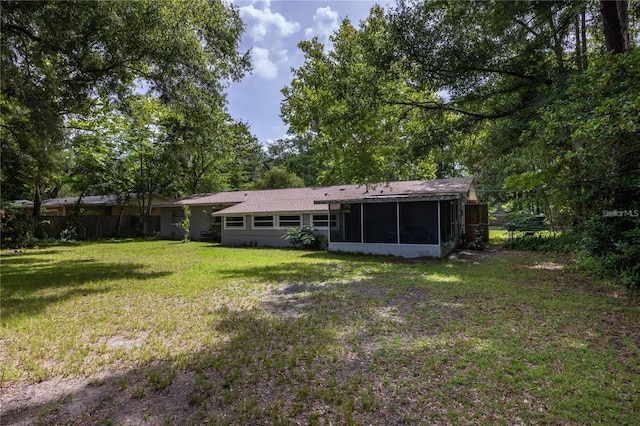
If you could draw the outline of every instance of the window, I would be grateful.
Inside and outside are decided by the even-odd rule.
[[[332,228],[337,228],[337,214],[326,215],[328,214],[312,214],[311,223],[311,227],[317,229],[327,229],[329,226],[329,216],[332,223],[330,224]]]
[[[253,228],[259,228],[263,229],[268,228],[273,228],[274,226],[274,216],[270,215],[262,215],[258,216],[253,216]]]
[[[302,222],[302,217],[299,215],[280,215],[278,218],[278,226],[283,228],[292,227],[297,227],[301,226]]]
[[[224,219],[224,225],[225,229],[245,229],[245,220],[244,216],[226,216]]]
[[[182,209],[173,209],[172,212],[172,217],[171,221],[172,225],[177,226],[179,227],[181,222],[184,218],[184,210]]]

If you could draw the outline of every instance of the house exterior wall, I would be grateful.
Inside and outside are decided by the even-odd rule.
[[[181,229],[176,225],[175,221],[175,214],[179,212],[181,213],[183,209],[175,207],[170,208],[165,208],[161,209],[160,219],[161,225],[160,236],[163,238],[180,239],[183,237],[183,233]]]
[[[171,207],[169,208],[162,208],[160,215],[161,227],[160,236],[163,238],[178,239],[182,239],[184,235],[183,231],[180,226],[180,222],[184,219],[184,211],[183,207]],[[211,206],[192,206],[190,220],[190,239],[197,240],[201,237],[201,232],[208,232],[211,222]]]
[[[222,226],[222,245],[231,246],[286,247],[290,247],[291,243],[282,237],[286,234],[287,228],[280,228],[276,227],[268,229],[257,229],[253,227],[252,219],[252,215],[242,215],[245,219],[245,229],[229,229]],[[277,215],[302,215],[302,226],[310,226],[311,218],[311,213],[296,213],[287,212],[283,213],[273,213],[277,220]],[[315,235],[328,237],[328,230],[316,230]]]
[[[59,206],[61,207],[53,207],[43,208],[41,212],[42,217],[43,216],[65,216],[64,206]]]
[[[190,238],[193,240],[199,240],[203,232],[209,232],[211,224],[211,218],[212,206],[191,206],[190,229]]]

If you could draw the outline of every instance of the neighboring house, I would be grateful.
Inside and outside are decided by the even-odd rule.
[[[289,242],[281,238],[289,227],[309,226],[327,238],[329,250],[336,251],[388,254],[406,257],[443,256],[461,244],[465,231],[465,206],[468,201],[477,201],[473,178],[459,178],[422,181],[393,182],[373,185],[341,185],[326,187],[227,192],[195,195],[160,205],[161,213],[161,236],[169,238],[182,238],[182,232],[179,225],[183,217],[183,205],[189,206],[191,211],[190,235],[194,240],[219,227],[222,245],[273,246],[288,246]]]
[[[33,202],[28,200],[20,199],[22,200],[16,200],[11,203],[12,206],[19,209],[32,209],[33,207]]]
[[[135,195],[124,204],[113,195],[99,195],[95,196],[83,196],[80,204],[82,215],[113,216],[139,216],[140,210],[137,197]],[[62,198],[47,199],[42,202],[42,215],[47,216],[73,216],[75,207],[79,197],[66,197]],[[151,201],[152,205],[151,216],[159,216],[160,212],[156,206],[161,203],[168,201],[168,198],[159,194],[153,194]]]

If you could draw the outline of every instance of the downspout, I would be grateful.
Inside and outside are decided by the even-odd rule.
[[[328,215],[327,213],[328,221],[328,228],[327,245],[327,249],[330,250],[331,238],[331,205],[329,202],[327,205],[328,211],[327,209]],[[312,222],[313,218],[313,213],[311,213],[310,218],[310,222]]]
[[[360,225],[361,231],[361,244],[364,244],[364,202],[362,202],[361,205],[361,227]]]
[[[441,203],[439,199],[437,205],[438,205],[437,209],[438,215],[437,225],[438,233],[438,242],[440,252],[438,256],[442,257],[442,250],[441,229]]]
[[[400,244],[400,223],[399,218],[400,220],[399,202],[396,202],[396,243],[399,244]]]
[[[225,222],[225,218],[224,216],[220,216],[220,243],[223,247],[224,245],[224,236]]]

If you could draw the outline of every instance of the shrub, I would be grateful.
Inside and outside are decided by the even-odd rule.
[[[581,233],[573,231],[569,231],[561,233],[556,233],[544,232],[531,236],[525,236],[512,239],[506,242],[505,245],[508,248],[518,250],[526,250],[542,252],[567,253],[574,253],[578,251],[582,248],[582,241],[583,237]]]
[[[78,238],[77,232],[75,226],[69,226],[60,232],[60,241],[65,242],[75,242]]]
[[[585,224],[583,241],[586,253],[595,259],[588,263],[591,270],[599,275],[615,277],[630,288],[640,288],[640,241],[640,218],[594,217]],[[593,267],[599,265],[597,269]]]
[[[3,210],[0,229],[2,244],[2,248],[25,248],[32,247],[37,244],[38,239],[35,235],[39,234],[36,222],[28,213],[12,209]]]
[[[577,268],[589,275],[604,278],[612,278],[631,288],[640,289],[640,224],[640,220],[636,218],[613,218],[596,216],[590,219],[580,230],[570,231],[558,234],[544,233],[512,239],[504,245],[510,249],[574,254]]]
[[[289,241],[294,247],[298,247],[313,248],[319,246],[320,240],[314,233],[313,229],[307,226],[302,227],[296,227],[288,229],[286,233],[283,238]]]
[[[189,207],[190,206],[184,205],[183,208],[183,214],[184,212],[183,218],[180,223],[180,227],[183,232],[183,242],[188,242],[190,238],[190,223],[191,211]]]

